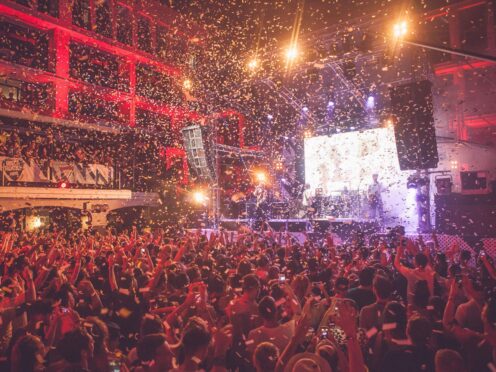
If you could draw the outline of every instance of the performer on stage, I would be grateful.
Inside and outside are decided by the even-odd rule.
[[[305,184],[305,188],[303,192],[302,201],[302,205],[304,212],[305,217],[309,217],[313,216],[314,212],[314,196],[309,184]]]
[[[381,193],[385,190],[382,185],[378,180],[378,174],[372,174],[373,182],[369,185],[368,190],[369,217],[369,218],[383,220],[383,205]]]
[[[256,219],[254,228],[257,230],[262,229],[267,217],[268,201],[268,192],[266,186],[262,181],[256,187],[253,193],[256,199],[255,219]]]

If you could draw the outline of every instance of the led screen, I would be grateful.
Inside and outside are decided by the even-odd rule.
[[[393,128],[379,128],[358,132],[353,132],[309,138],[305,139],[305,179],[313,191],[320,187],[325,195],[337,195],[345,189],[358,192],[364,196],[372,180],[372,174],[377,173],[385,191],[382,195],[387,225],[404,224],[407,228],[416,226],[416,213],[415,190],[406,190],[407,179],[411,172],[400,170],[397,156]],[[361,217],[367,218],[366,207]]]

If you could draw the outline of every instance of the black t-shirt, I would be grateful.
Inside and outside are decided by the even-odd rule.
[[[375,302],[375,296],[372,290],[358,287],[357,288],[353,288],[349,290],[348,289],[347,298],[354,300],[357,305],[359,310],[360,310],[365,306],[369,305]]]
[[[385,372],[395,372],[399,371],[406,372],[435,372],[434,359],[434,351],[427,347],[406,346],[404,347],[396,348],[387,352],[380,367],[380,371]]]

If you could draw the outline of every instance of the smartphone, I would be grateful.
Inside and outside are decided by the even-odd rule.
[[[329,330],[328,327],[322,327],[319,334],[319,338],[322,340],[326,339],[328,338],[328,334]]]
[[[286,280],[286,276],[282,274],[280,275],[279,276],[279,283],[283,284],[283,282],[284,284]]]
[[[145,253],[145,249],[141,249],[141,253],[145,254],[143,253]]]
[[[120,365],[119,361],[115,360],[110,360],[109,363],[109,371],[112,372],[120,372]]]

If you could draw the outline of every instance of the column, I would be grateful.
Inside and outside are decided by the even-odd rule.
[[[133,128],[136,124],[136,61],[133,59],[129,59],[126,63],[126,67],[128,71],[129,81],[130,104],[129,109],[129,125]]]
[[[68,104],[69,84],[68,80],[69,76],[69,50],[70,36],[62,28],[54,28],[53,42],[51,46],[52,50],[50,51],[52,60],[51,62],[55,64],[55,73],[57,77],[55,80],[55,109],[54,116],[58,118],[62,118],[66,116],[68,109]]]

